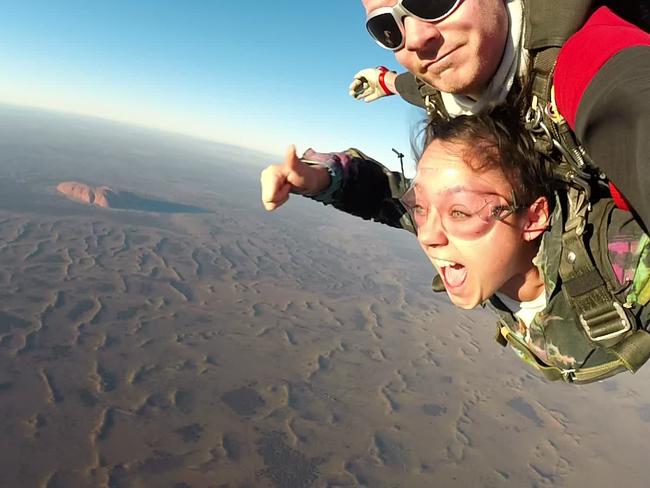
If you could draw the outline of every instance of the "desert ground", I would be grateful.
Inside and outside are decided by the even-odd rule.
[[[0,458],[0,487],[283,487],[511,487],[648,487],[647,443],[650,432],[650,368],[587,386],[548,383],[493,339],[496,321],[486,310],[465,311],[454,308],[445,295],[431,293],[432,269],[410,234],[351,217],[307,199],[294,196],[282,209],[267,215],[259,200],[259,172],[268,158],[246,150],[102,121],[10,107],[0,108]],[[166,207],[99,208],[71,201],[56,192],[57,183],[70,180],[109,186],[139,197],[134,201],[165,202]]]

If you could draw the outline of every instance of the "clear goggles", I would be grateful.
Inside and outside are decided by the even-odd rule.
[[[497,221],[502,221],[521,208],[514,203],[509,202],[505,197],[499,194],[459,187],[448,188],[428,193],[424,187],[420,185],[415,181],[400,199],[402,204],[410,216],[418,235],[423,228],[434,220],[446,234],[464,240],[472,240],[480,238],[486,234],[493,228]]]
[[[393,7],[383,7],[370,11],[367,16],[366,23],[367,30],[380,46],[389,50],[396,51],[404,47],[405,39],[403,17],[411,16],[423,21],[430,22],[439,21],[451,14],[462,0],[399,0]]]

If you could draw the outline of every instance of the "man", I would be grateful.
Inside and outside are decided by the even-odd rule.
[[[394,51],[396,58],[410,73],[395,78],[385,73],[383,90],[392,91],[391,86],[410,102],[426,107],[431,115],[453,116],[478,112],[488,106],[501,102],[520,91],[518,80],[535,76],[532,89],[549,93],[548,99],[536,104],[542,127],[532,128],[540,133],[540,147],[551,121],[541,120],[541,116],[558,109],[597,168],[615,184],[647,229],[650,224],[650,172],[646,171],[650,154],[650,40],[649,35],[604,9],[599,10],[565,45],[565,39],[581,25],[594,2],[585,0],[362,0],[366,13],[368,30],[379,44]],[[336,175],[328,175],[325,169],[313,167],[302,169],[303,174],[318,170],[322,177],[309,179],[322,185],[303,188],[290,184],[297,176],[279,175],[287,185],[276,182],[277,170],[270,170],[262,175],[264,206],[270,211],[288,199],[289,189],[316,195],[341,179]],[[553,84],[555,98],[551,100],[550,75],[531,68],[528,57],[540,57],[561,44]],[[571,147],[565,151],[583,160],[581,148]],[[553,150],[554,141],[546,140],[547,149]],[[642,2],[633,2],[643,9],[648,7]],[[572,131],[560,129],[564,137]]]
[[[489,99],[502,102],[514,78],[517,64],[516,56],[522,37],[522,6],[520,1],[506,3],[502,0],[489,0],[398,2],[382,0],[363,0],[368,19],[367,25],[370,32],[383,47],[394,50],[397,61],[420,79],[444,93],[456,95],[458,101],[469,109],[477,101]],[[403,8],[420,3],[424,8],[419,13],[436,20],[428,22],[407,13]],[[435,9],[426,7],[432,4],[437,4]]]

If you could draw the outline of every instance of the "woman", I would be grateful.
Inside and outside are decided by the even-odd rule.
[[[429,125],[416,175],[405,192],[406,180],[354,150],[336,154],[319,154],[308,150],[301,162],[291,150],[284,165],[268,167],[262,175],[265,205],[269,209],[283,204],[291,192],[301,193],[352,214],[415,232],[421,247],[431,261],[452,302],[463,309],[487,305],[499,316],[498,335],[500,343],[509,342],[521,357],[541,371],[547,378],[578,382],[596,381],[625,370],[636,371],[650,356],[650,334],[645,330],[650,322],[650,290],[648,238],[629,213],[615,208],[610,198],[588,195],[574,188],[554,188],[553,163],[540,158],[514,111],[501,107],[481,115],[463,116]]]

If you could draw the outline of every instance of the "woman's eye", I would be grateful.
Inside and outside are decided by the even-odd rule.
[[[500,219],[502,214],[507,209],[503,206],[499,205],[491,208],[490,216],[495,219]]]
[[[426,211],[424,207],[420,205],[416,204],[412,206],[412,209],[413,213],[417,215],[422,216],[426,214]]]
[[[452,210],[451,209],[450,215],[452,218],[460,220],[461,219],[466,219],[470,217],[471,216],[470,214],[460,210],[456,209]]]

